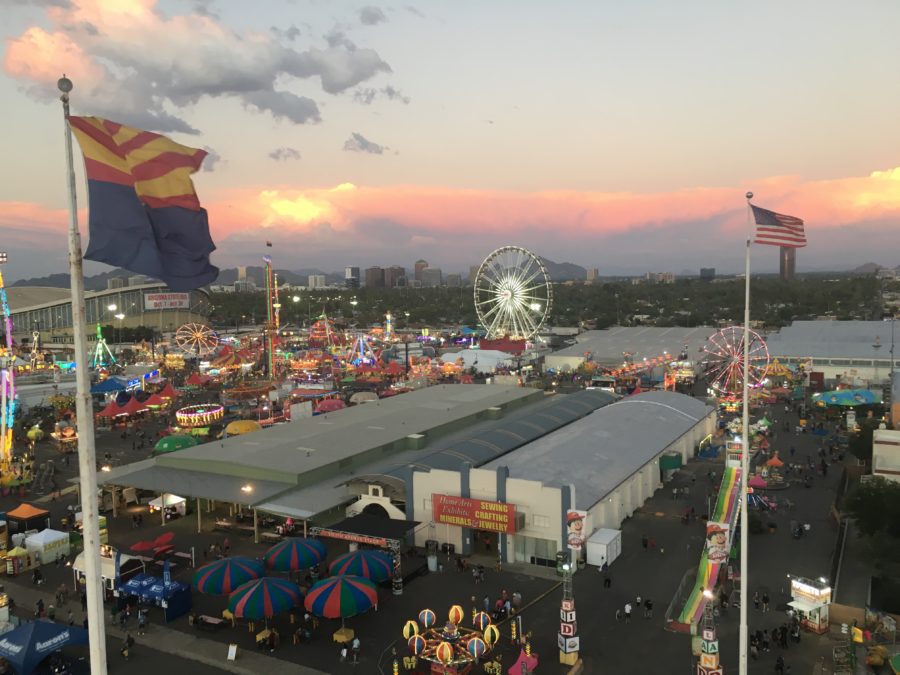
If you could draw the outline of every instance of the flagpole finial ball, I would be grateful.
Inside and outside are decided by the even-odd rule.
[[[753,193],[748,191],[746,194],[746,198],[749,200],[753,198]]]
[[[57,85],[59,90],[65,94],[71,92],[73,88],[73,82],[64,75],[58,81]]]

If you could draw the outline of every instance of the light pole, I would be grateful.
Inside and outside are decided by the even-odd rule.
[[[295,309],[295,319],[297,324],[298,330],[301,328],[301,323],[300,318],[299,307],[298,303],[299,303],[301,299],[299,295],[293,295],[292,299]]]

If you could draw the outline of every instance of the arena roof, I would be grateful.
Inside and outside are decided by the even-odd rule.
[[[575,503],[582,509],[590,508],[707,416],[714,413],[714,409],[693,397],[674,392],[654,391],[632,396],[600,409],[591,414],[488,463],[482,468],[491,469],[507,465],[511,477],[540,481],[546,485],[575,485]]]
[[[116,469],[102,478],[105,483],[164,491],[168,481],[179,475],[199,486],[203,476],[229,490],[248,482],[267,487],[233,500],[242,503],[261,503],[290,488],[338,484],[367,464],[425,441],[478,421],[489,411],[513,407],[543,397],[543,393],[533,389],[492,385],[438,385],[398,396],[266,429],[205,444]],[[180,489],[186,492],[192,483],[182,483]],[[181,496],[204,496],[189,492]]]
[[[32,307],[71,300],[71,290],[67,288],[49,287],[14,287],[6,287],[7,298],[11,311],[19,311],[28,309]]]
[[[788,358],[812,358],[827,359],[831,358],[890,359],[891,337],[891,322],[873,321],[796,321],[765,338],[771,357]],[[882,345],[876,348],[875,344]]]
[[[635,362],[647,356],[648,358],[661,356],[666,352],[676,358],[686,344],[689,359],[696,360],[701,348],[716,329],[708,326],[691,327],[659,327],[647,326],[617,327],[604,330],[588,331],[576,336],[576,344],[554,352],[546,357],[550,364],[554,357],[584,357],[586,353],[590,353],[594,362],[606,365],[622,364],[625,352],[632,354]]]

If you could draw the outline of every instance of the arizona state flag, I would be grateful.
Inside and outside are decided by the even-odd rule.
[[[161,279],[173,290],[183,292],[215,281],[219,269],[210,264],[209,254],[216,249],[210,235],[207,214],[200,204],[190,176],[198,170],[207,154],[204,150],[183,146],[162,135],[125,126],[103,118],[69,116],[69,123],[82,151],[88,181],[90,238],[85,258]]]

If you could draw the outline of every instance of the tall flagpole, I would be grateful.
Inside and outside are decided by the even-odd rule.
[[[101,578],[100,546],[94,423],[87,362],[88,354],[85,331],[87,323],[85,305],[82,252],[77,213],[77,200],[71,131],[69,127],[69,94],[74,84],[64,75],[58,82],[64,114],[64,133],[67,167],[67,182],[70,212],[68,237],[76,382],[76,403],[81,510],[83,515],[83,553],[89,641],[90,667],[92,675],[107,675],[106,646]]]
[[[749,382],[750,300],[750,252],[751,238],[746,239],[745,269],[745,297],[743,342],[742,431],[740,502],[740,596],[739,675],[748,675],[748,579],[748,535],[749,531],[748,510],[748,484],[750,447],[749,430]],[[752,232],[752,210],[749,203],[754,194],[747,191],[748,233]]]

